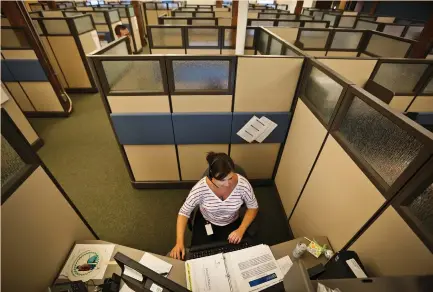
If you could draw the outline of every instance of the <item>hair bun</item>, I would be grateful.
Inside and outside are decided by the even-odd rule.
[[[206,158],[206,159],[208,163],[209,164],[210,164],[214,161],[217,156],[217,153],[213,152],[208,152]]]

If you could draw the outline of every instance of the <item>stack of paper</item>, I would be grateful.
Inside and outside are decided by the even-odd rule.
[[[264,116],[263,115],[260,119],[254,116],[237,132],[237,135],[244,139],[246,141],[250,143],[254,141],[261,143],[265,140],[278,125],[272,121]]]
[[[167,277],[172,267],[172,265],[156,257],[149,253],[145,253],[140,260],[139,263],[144,266],[162,275]],[[130,276],[131,277],[139,281],[143,281],[143,277],[140,273],[129,267],[125,266],[124,275]]]

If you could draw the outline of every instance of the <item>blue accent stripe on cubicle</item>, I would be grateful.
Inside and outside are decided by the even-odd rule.
[[[12,82],[16,81],[12,74],[8,68],[7,64],[6,64],[5,60],[1,60],[1,80],[4,82]]]
[[[234,112],[233,115],[232,130],[231,139],[231,143],[236,144],[248,143],[236,134],[254,115],[260,118],[263,116],[265,116],[274,122],[278,125],[273,131],[262,143],[283,143],[288,129],[292,113],[288,112]]]
[[[232,117],[232,113],[174,113],[172,114],[176,144],[226,144],[230,143],[230,134]]]
[[[7,60],[2,60],[2,68],[6,64],[11,73],[14,80],[8,80],[11,81],[48,81],[48,79],[43,68],[38,60],[21,60],[9,59]],[[3,76],[2,79],[3,81]]]
[[[170,144],[174,144],[173,128],[172,125],[171,114],[141,114],[134,113],[130,114],[110,114],[115,131],[118,137],[120,144],[127,145],[141,145]]]

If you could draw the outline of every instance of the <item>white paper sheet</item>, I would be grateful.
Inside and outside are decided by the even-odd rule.
[[[230,271],[231,284],[236,283],[236,291],[260,291],[268,287],[275,285],[283,280],[283,276],[279,267],[268,245],[260,245],[233,252],[224,255],[226,260],[226,265]]]
[[[265,125],[265,129],[255,140],[260,143],[262,143],[272,132],[278,125],[276,123],[264,116],[260,118],[260,121]]]
[[[230,287],[228,279],[223,254],[219,254],[211,256],[190,260],[185,262],[186,274],[188,289],[194,292],[211,292],[230,291]]]
[[[283,276],[285,276],[290,269],[292,267],[293,263],[289,256],[285,256],[277,260],[278,266],[279,266]]]
[[[172,267],[172,265],[171,264],[164,261],[151,254],[146,252],[140,260],[139,263],[148,268],[160,274],[165,274],[166,277],[170,271]]]
[[[250,143],[252,142],[265,131],[266,127],[264,123],[260,121],[260,119],[255,116],[253,116],[245,125],[245,126],[240,129],[237,133],[237,135],[244,139],[246,141]]]
[[[142,274],[131,268],[125,265],[123,274],[127,276],[131,277],[141,282],[142,280],[143,282],[143,278]]]

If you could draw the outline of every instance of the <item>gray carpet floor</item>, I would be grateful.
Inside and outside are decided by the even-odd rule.
[[[101,239],[160,254],[166,254],[175,243],[175,235],[176,217],[179,209],[188,194],[188,190],[137,190],[131,186],[128,174],[112,131],[99,94],[71,95],[75,111],[67,118],[35,118],[30,120],[35,129],[46,144],[37,152],[85,218]],[[292,239],[277,191],[274,187],[260,187],[255,189],[260,208],[259,220],[259,239],[270,245]],[[191,235],[187,232],[187,241]]]

